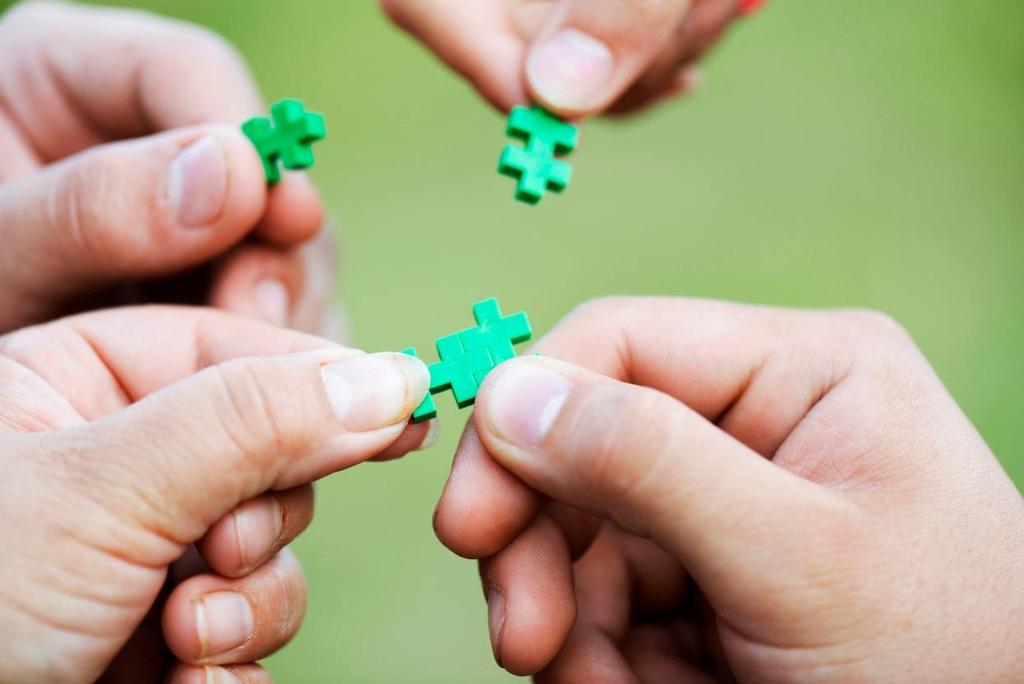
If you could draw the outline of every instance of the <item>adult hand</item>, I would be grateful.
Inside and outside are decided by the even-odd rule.
[[[694,65],[736,19],[760,6],[760,0],[488,0],[380,0],[383,7],[396,23],[417,37],[451,67],[468,78],[480,92],[501,110],[533,100],[570,119],[611,111],[631,111],[685,91],[695,83]]]
[[[176,682],[265,682],[269,678],[253,662],[282,646],[298,629],[305,608],[305,583],[295,557],[284,547],[311,521],[311,481],[374,457],[397,457],[424,442],[427,425],[406,428],[409,415],[428,390],[429,374],[421,362],[401,354],[365,354],[308,336],[210,310],[152,306],[81,315],[0,337],[0,577],[0,682],[122,682],[171,681]],[[200,554],[187,553],[194,543]]]
[[[627,299],[596,302],[575,312],[536,347],[545,356],[509,361],[486,379],[437,512],[440,539],[461,555],[480,558],[495,656],[512,673],[537,673],[540,682],[876,682],[1016,682],[1024,671],[1024,508],[1022,497],[907,335],[887,318],[870,313],[789,311],[677,299]]]
[[[104,9],[51,2],[31,2],[14,7],[0,21],[0,332],[50,319],[67,312],[129,302],[171,301],[222,306],[278,324],[319,331],[327,306],[333,262],[325,237],[303,247],[322,230],[323,206],[314,188],[301,174],[290,174],[268,191],[257,154],[238,127],[244,119],[265,110],[243,61],[221,38],[196,27],[134,11]]]

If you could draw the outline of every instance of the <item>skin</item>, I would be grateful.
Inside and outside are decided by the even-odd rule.
[[[266,188],[258,156],[238,128],[241,121],[267,110],[242,59],[225,41],[201,28],[143,13],[50,2],[28,2],[16,6],[0,17],[0,229],[5,239],[0,257],[0,332],[74,312],[127,303],[160,301],[211,305],[278,324],[318,333],[331,332],[328,318],[334,257],[328,231],[323,229],[323,205],[316,191],[302,174],[288,174],[278,186]],[[199,145],[212,155],[189,175],[175,174],[175,159]]]
[[[852,311],[795,311],[680,299],[611,299],[585,304],[536,346],[541,355],[507,362],[486,379],[437,510],[435,523],[440,539],[457,554],[480,559],[495,658],[504,668],[544,683],[663,682],[1016,682],[1024,671],[1024,499],[906,333],[883,315]]]
[[[409,416],[426,391],[430,376],[421,362],[399,354],[368,355],[321,339],[208,309],[148,306],[85,314],[0,336],[0,541],[5,549],[0,561],[0,680],[7,682],[204,682],[268,682],[270,677],[253,663],[284,645],[297,631],[306,605],[306,588],[301,569],[286,545],[307,526],[312,515],[312,480],[378,456],[397,457],[424,441],[426,427],[407,428]],[[241,633],[231,627],[229,606],[247,605],[249,628]],[[346,368],[344,391],[325,381]],[[150,348],[161,347],[160,363],[153,363]]]
[[[567,118],[580,118],[606,113],[631,113],[694,88],[699,78],[694,66],[748,8],[742,0],[478,0],[470,3],[459,0],[381,0],[381,5],[394,22],[416,37],[449,66],[467,78],[483,96],[501,110],[534,101]],[[588,36],[586,58],[575,63],[545,49],[553,39],[567,31]]]

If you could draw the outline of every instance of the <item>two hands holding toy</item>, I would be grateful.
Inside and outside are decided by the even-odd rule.
[[[286,546],[312,518],[312,480],[371,459],[395,458],[429,443],[432,429],[407,421],[430,384],[424,364],[403,354],[365,354],[283,326],[323,334],[332,264],[319,197],[305,178],[290,173],[268,190],[259,158],[236,124],[263,107],[240,58],[219,39],[192,27],[135,13],[34,2],[0,19],[0,329],[0,517],[0,681],[265,682],[269,676],[253,662],[279,648],[298,630],[306,601],[301,569]],[[495,657],[506,669],[548,682],[842,682],[853,681],[1006,682],[1021,676],[1024,628],[1024,506],[1011,481],[905,333],[886,318],[870,313],[793,311],[678,299],[608,299],[579,307],[533,348],[540,354],[504,363],[485,380],[436,513],[437,535],[457,554],[480,559]],[[387,10],[502,107],[535,99],[565,117],[640,106],[679,90],[690,65],[739,12],[740,3],[721,1],[408,2],[385,2]],[[95,310],[127,303],[156,301],[198,305]]]

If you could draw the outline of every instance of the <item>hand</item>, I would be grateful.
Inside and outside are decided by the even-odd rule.
[[[251,663],[281,647],[298,629],[305,608],[305,585],[299,565],[285,546],[308,524],[312,514],[311,481],[373,457],[394,458],[424,443],[427,425],[406,428],[408,417],[427,391],[429,374],[421,362],[401,354],[368,355],[312,337],[206,309],[151,307],[86,314],[0,336],[0,578],[0,682],[27,682],[143,682],[171,680],[176,684],[220,681],[266,682],[267,674]]]
[[[509,361],[487,377],[435,517],[443,543],[464,556],[480,558],[495,656],[512,673],[538,673],[538,682],[852,682],[1016,682],[1024,671],[1024,505],[1010,480],[906,334],[888,319],[870,313],[789,311],[675,299],[600,300],[571,315],[536,347],[544,356]]]
[[[322,230],[323,206],[314,188],[302,175],[291,174],[268,191],[258,156],[239,128],[243,119],[265,110],[243,61],[223,40],[199,28],[134,11],[102,9],[51,2],[32,2],[14,7],[0,21],[0,332],[71,312],[133,302],[168,301],[222,306],[278,324],[320,331],[334,263],[325,238],[303,247]]]
[[[737,18],[761,5],[755,0],[516,0],[380,0],[383,7],[396,23],[415,35],[451,67],[468,78],[485,97],[501,110],[533,100],[570,119],[611,111],[622,112],[636,110],[685,91],[695,85],[695,64]]]

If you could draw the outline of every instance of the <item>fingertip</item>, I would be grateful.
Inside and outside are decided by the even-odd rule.
[[[268,196],[261,161],[252,144],[238,128],[224,125],[203,126],[218,140],[224,151],[228,169],[227,200],[221,222],[235,227],[241,234],[247,232],[255,227],[266,210]]]
[[[272,680],[268,672],[257,664],[238,665],[229,667],[213,666],[201,666],[178,664],[166,680],[168,684],[271,684]]]
[[[324,224],[325,210],[323,200],[308,176],[304,172],[285,173],[281,181],[270,189],[267,197],[266,210],[256,230],[260,237],[275,245],[290,246],[311,240],[318,234]]]
[[[371,460],[375,462],[385,462],[399,459],[414,451],[422,451],[431,448],[436,442],[440,434],[440,422],[435,419],[424,423],[409,423],[396,441]]]
[[[434,513],[433,522],[435,533],[442,544],[454,553],[465,558],[477,559],[492,556],[506,546],[533,519],[540,507],[541,499],[535,492],[493,460],[486,451],[474,428],[470,425],[464,434],[456,453],[451,472]]]
[[[504,669],[517,676],[527,676],[539,672],[556,656],[576,621],[576,606],[573,588],[572,563],[564,538],[556,525],[542,514],[505,549],[494,557],[481,562],[481,575],[489,605],[488,621],[496,660]],[[500,606],[492,607],[491,602],[500,597]]]

